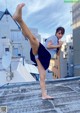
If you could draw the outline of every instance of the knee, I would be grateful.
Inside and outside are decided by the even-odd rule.
[[[40,75],[40,82],[45,82],[45,77],[41,77]]]

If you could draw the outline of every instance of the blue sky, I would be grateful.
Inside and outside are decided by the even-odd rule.
[[[0,9],[1,11],[5,11],[6,7],[7,7],[7,8],[12,15],[13,15],[14,12],[17,5],[18,4],[23,2],[27,5],[23,8],[23,18],[26,23],[29,26],[27,27],[37,28],[39,33],[40,35],[41,33],[41,36],[45,38],[46,37],[51,36],[49,35],[55,34],[55,31],[57,27],[62,26],[64,27],[66,31],[65,35],[73,33],[72,32],[72,26],[71,28],[72,20],[72,16],[70,12],[71,10],[71,4],[69,3],[64,3],[64,0],[0,0]]]

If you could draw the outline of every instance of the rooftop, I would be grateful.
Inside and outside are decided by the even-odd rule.
[[[59,79],[51,81],[46,81],[48,94],[52,96],[54,96],[54,100],[42,100],[41,97],[41,92],[39,82],[20,83],[11,84],[7,84],[1,87],[0,88],[0,106],[7,106],[7,113],[80,113],[80,77],[72,77],[74,78],[69,78]]]
[[[0,11],[0,22],[1,20],[2,19],[4,15],[10,15],[12,19],[12,16],[8,10],[7,8],[4,12],[2,11]],[[14,21],[17,25],[20,30],[21,30],[20,26],[19,25],[16,21]]]

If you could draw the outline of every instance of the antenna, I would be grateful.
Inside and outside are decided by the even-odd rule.
[[[7,0],[5,0],[6,8],[7,10]]]
[[[13,74],[11,70],[11,54],[9,51],[5,52],[2,58],[2,65],[3,67],[7,72],[8,68],[10,69],[9,72],[5,73],[7,74],[6,80],[7,78],[7,82],[8,81],[12,80],[13,76]]]
[[[5,6],[7,10],[7,0],[5,0]],[[6,21],[8,22],[8,17],[6,13]],[[7,13],[7,12],[6,12]]]

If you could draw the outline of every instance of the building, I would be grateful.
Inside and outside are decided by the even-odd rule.
[[[61,58],[60,56],[61,60],[60,58],[61,63],[60,61],[61,67],[61,76],[64,77],[69,77],[73,76],[73,39],[72,34],[69,35],[68,36],[67,34],[66,39],[62,46],[61,51]]]
[[[60,70],[61,78],[65,78],[67,75],[67,57],[65,56],[63,51],[61,51],[60,56]]]
[[[80,39],[80,2],[73,4],[72,9],[72,20],[73,24],[72,22],[73,32],[73,39],[74,53],[74,58],[73,56],[74,64],[74,76],[80,76],[80,41],[79,43]]]
[[[29,52],[30,54],[30,49],[31,47],[29,41],[30,40],[25,39],[21,31],[21,29],[17,22],[13,20],[12,16],[6,8],[5,12],[0,11],[0,39],[2,40],[6,40],[8,39],[12,47],[12,57],[25,57],[25,58],[28,63],[32,63],[30,59],[30,55]],[[38,30],[34,28],[30,28],[33,34],[37,37],[39,41],[41,41],[41,37],[38,33]],[[0,59],[4,53],[3,49],[1,50],[0,51],[2,51],[0,56]],[[0,41],[0,47],[3,48],[3,45]],[[6,41],[5,44],[6,46]],[[4,48],[5,51],[5,46]],[[10,49],[9,47],[8,50]]]
[[[73,66],[73,43],[69,42],[67,45],[67,52],[68,50],[67,55],[68,53],[67,58],[67,77],[70,77],[74,75],[73,70],[74,72],[73,68],[74,64]]]
[[[2,58],[3,54],[5,54],[6,51],[10,51],[11,54],[12,52],[12,47],[9,39],[6,38],[6,40],[3,36],[1,40],[0,38],[0,58]]]
[[[68,35],[66,36],[67,50],[67,77],[69,77],[74,76],[73,71],[74,71],[73,68],[74,67],[73,62],[73,55],[74,51],[73,44],[73,37],[71,33],[70,35]]]

